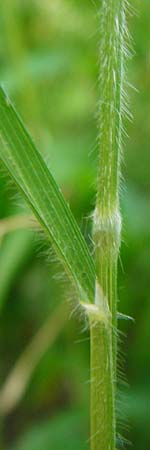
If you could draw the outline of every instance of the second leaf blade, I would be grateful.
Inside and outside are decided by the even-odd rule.
[[[65,269],[72,281],[81,300],[87,302],[93,302],[94,297],[95,271],[94,263],[85,241],[66,201],[40,154],[37,150],[23,124],[11,103],[2,88],[0,88],[0,158],[12,177],[47,234],[53,245]]]

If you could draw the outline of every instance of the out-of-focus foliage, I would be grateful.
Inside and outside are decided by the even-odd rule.
[[[90,215],[92,211],[95,197],[97,130],[96,114],[98,107],[98,23],[96,2],[73,0],[38,1],[2,0],[0,7],[0,78],[23,118],[55,177],[59,183],[89,244],[91,225]],[[123,390],[122,409],[130,424],[130,431],[123,430],[123,434],[133,443],[135,450],[150,450],[150,360],[149,356],[150,320],[149,294],[150,290],[149,268],[150,264],[150,182],[149,171],[150,163],[149,140],[150,69],[149,47],[150,3],[146,0],[142,4],[138,0],[134,0],[134,7],[138,13],[129,18],[129,27],[132,33],[135,53],[128,65],[128,79],[139,92],[129,88],[130,103],[134,118],[131,124],[126,123],[126,130],[129,135],[125,140],[123,163],[123,185],[121,197],[121,204],[123,216],[123,241],[120,254],[118,310],[135,318],[135,323],[120,320],[120,328],[126,335],[122,343],[122,349],[125,354],[124,370],[131,388]],[[1,429],[0,445],[1,449],[38,450],[71,449],[89,448],[88,440],[89,368],[89,348],[88,331],[83,332],[83,323],[79,324],[73,314],[53,345],[45,354],[33,374],[25,394],[16,408],[9,414],[1,419]],[[16,231],[2,238],[0,244],[0,303],[1,307],[0,346],[1,351],[0,366],[1,389],[8,374],[23,351],[49,314],[62,301],[68,302],[68,309],[71,313],[74,307],[68,293],[66,280],[62,274],[58,282],[56,275],[61,272],[42,239],[37,238],[37,232]],[[14,187],[9,184],[8,179],[3,172],[0,176],[0,218],[16,215],[16,202],[20,212],[21,200],[16,196]],[[45,254],[49,256],[45,265]]]
[[[41,450],[42,447],[46,450],[49,450],[49,448],[54,448],[58,450],[61,448],[65,448],[66,450],[70,450],[70,445],[73,450],[79,449],[77,450],[87,449],[86,436],[85,430],[83,426],[81,421],[82,419],[81,414],[74,412],[70,411],[70,412],[57,417],[57,419],[53,419],[50,424],[50,421],[45,421],[33,427],[19,440],[18,445],[14,447],[14,450]]]

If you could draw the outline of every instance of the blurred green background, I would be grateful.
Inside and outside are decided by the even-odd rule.
[[[79,322],[73,310],[72,294],[68,293],[67,281],[45,242],[36,232],[23,229],[0,236],[0,356],[0,413],[0,450],[78,450],[89,449],[89,334],[83,322]],[[16,106],[70,204],[73,212],[88,242],[90,242],[90,214],[94,207],[96,183],[98,88],[98,33],[97,2],[89,0],[25,0],[2,0],[0,6],[0,79]],[[120,255],[118,305],[119,311],[134,317],[135,322],[120,320],[120,346],[119,365],[122,376],[119,391],[119,420],[122,435],[133,444],[134,450],[150,450],[150,312],[149,303],[150,281],[149,269],[150,265],[150,118],[149,114],[150,96],[150,2],[134,0],[135,14],[129,18],[129,26],[133,39],[134,56],[128,63],[128,80],[138,91],[128,88],[133,119],[132,123],[126,123],[126,130],[129,137],[125,139],[122,167],[123,177],[121,196],[121,206],[123,217],[123,237]],[[0,179],[0,219],[19,214],[22,210],[22,202],[8,178],[2,173]],[[8,389],[8,376],[21,356],[21,362]],[[65,306],[67,320],[59,308],[62,301]],[[26,384],[19,395],[20,378]],[[44,327],[47,320],[51,321],[42,339]],[[37,333],[40,328],[40,340]],[[12,400],[12,391],[16,396]]]

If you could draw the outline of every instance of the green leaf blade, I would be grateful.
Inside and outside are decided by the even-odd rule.
[[[72,281],[81,300],[92,302],[94,301],[95,269],[94,264],[85,241],[65,199],[40,154],[37,150],[19,117],[2,88],[0,88],[0,158],[12,177],[47,234],[62,262],[65,269]]]

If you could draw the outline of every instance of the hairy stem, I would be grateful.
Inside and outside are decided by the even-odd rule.
[[[119,186],[120,160],[121,135],[122,123],[122,91],[123,69],[124,37],[124,24],[125,16],[124,12],[125,0],[102,0],[100,8],[100,75],[99,82],[100,86],[99,123],[99,145],[100,149],[98,171],[98,181],[96,206],[94,214],[93,235],[95,246],[95,255],[97,274],[95,303],[99,310],[103,310],[104,321],[92,322],[91,329],[91,450],[115,450],[116,446],[115,394],[116,388],[116,351],[117,345],[116,341],[117,319],[117,264],[120,241],[121,221],[119,209],[119,196],[118,192]],[[106,321],[108,309],[109,311],[109,320]]]
[[[110,322],[111,318],[108,310],[104,312],[103,318],[96,320],[95,319],[90,321],[90,335],[91,347],[90,351],[91,355],[91,417],[91,450],[105,449],[112,450],[115,448],[115,423],[114,408],[113,375],[113,365],[111,335],[111,326]]]

